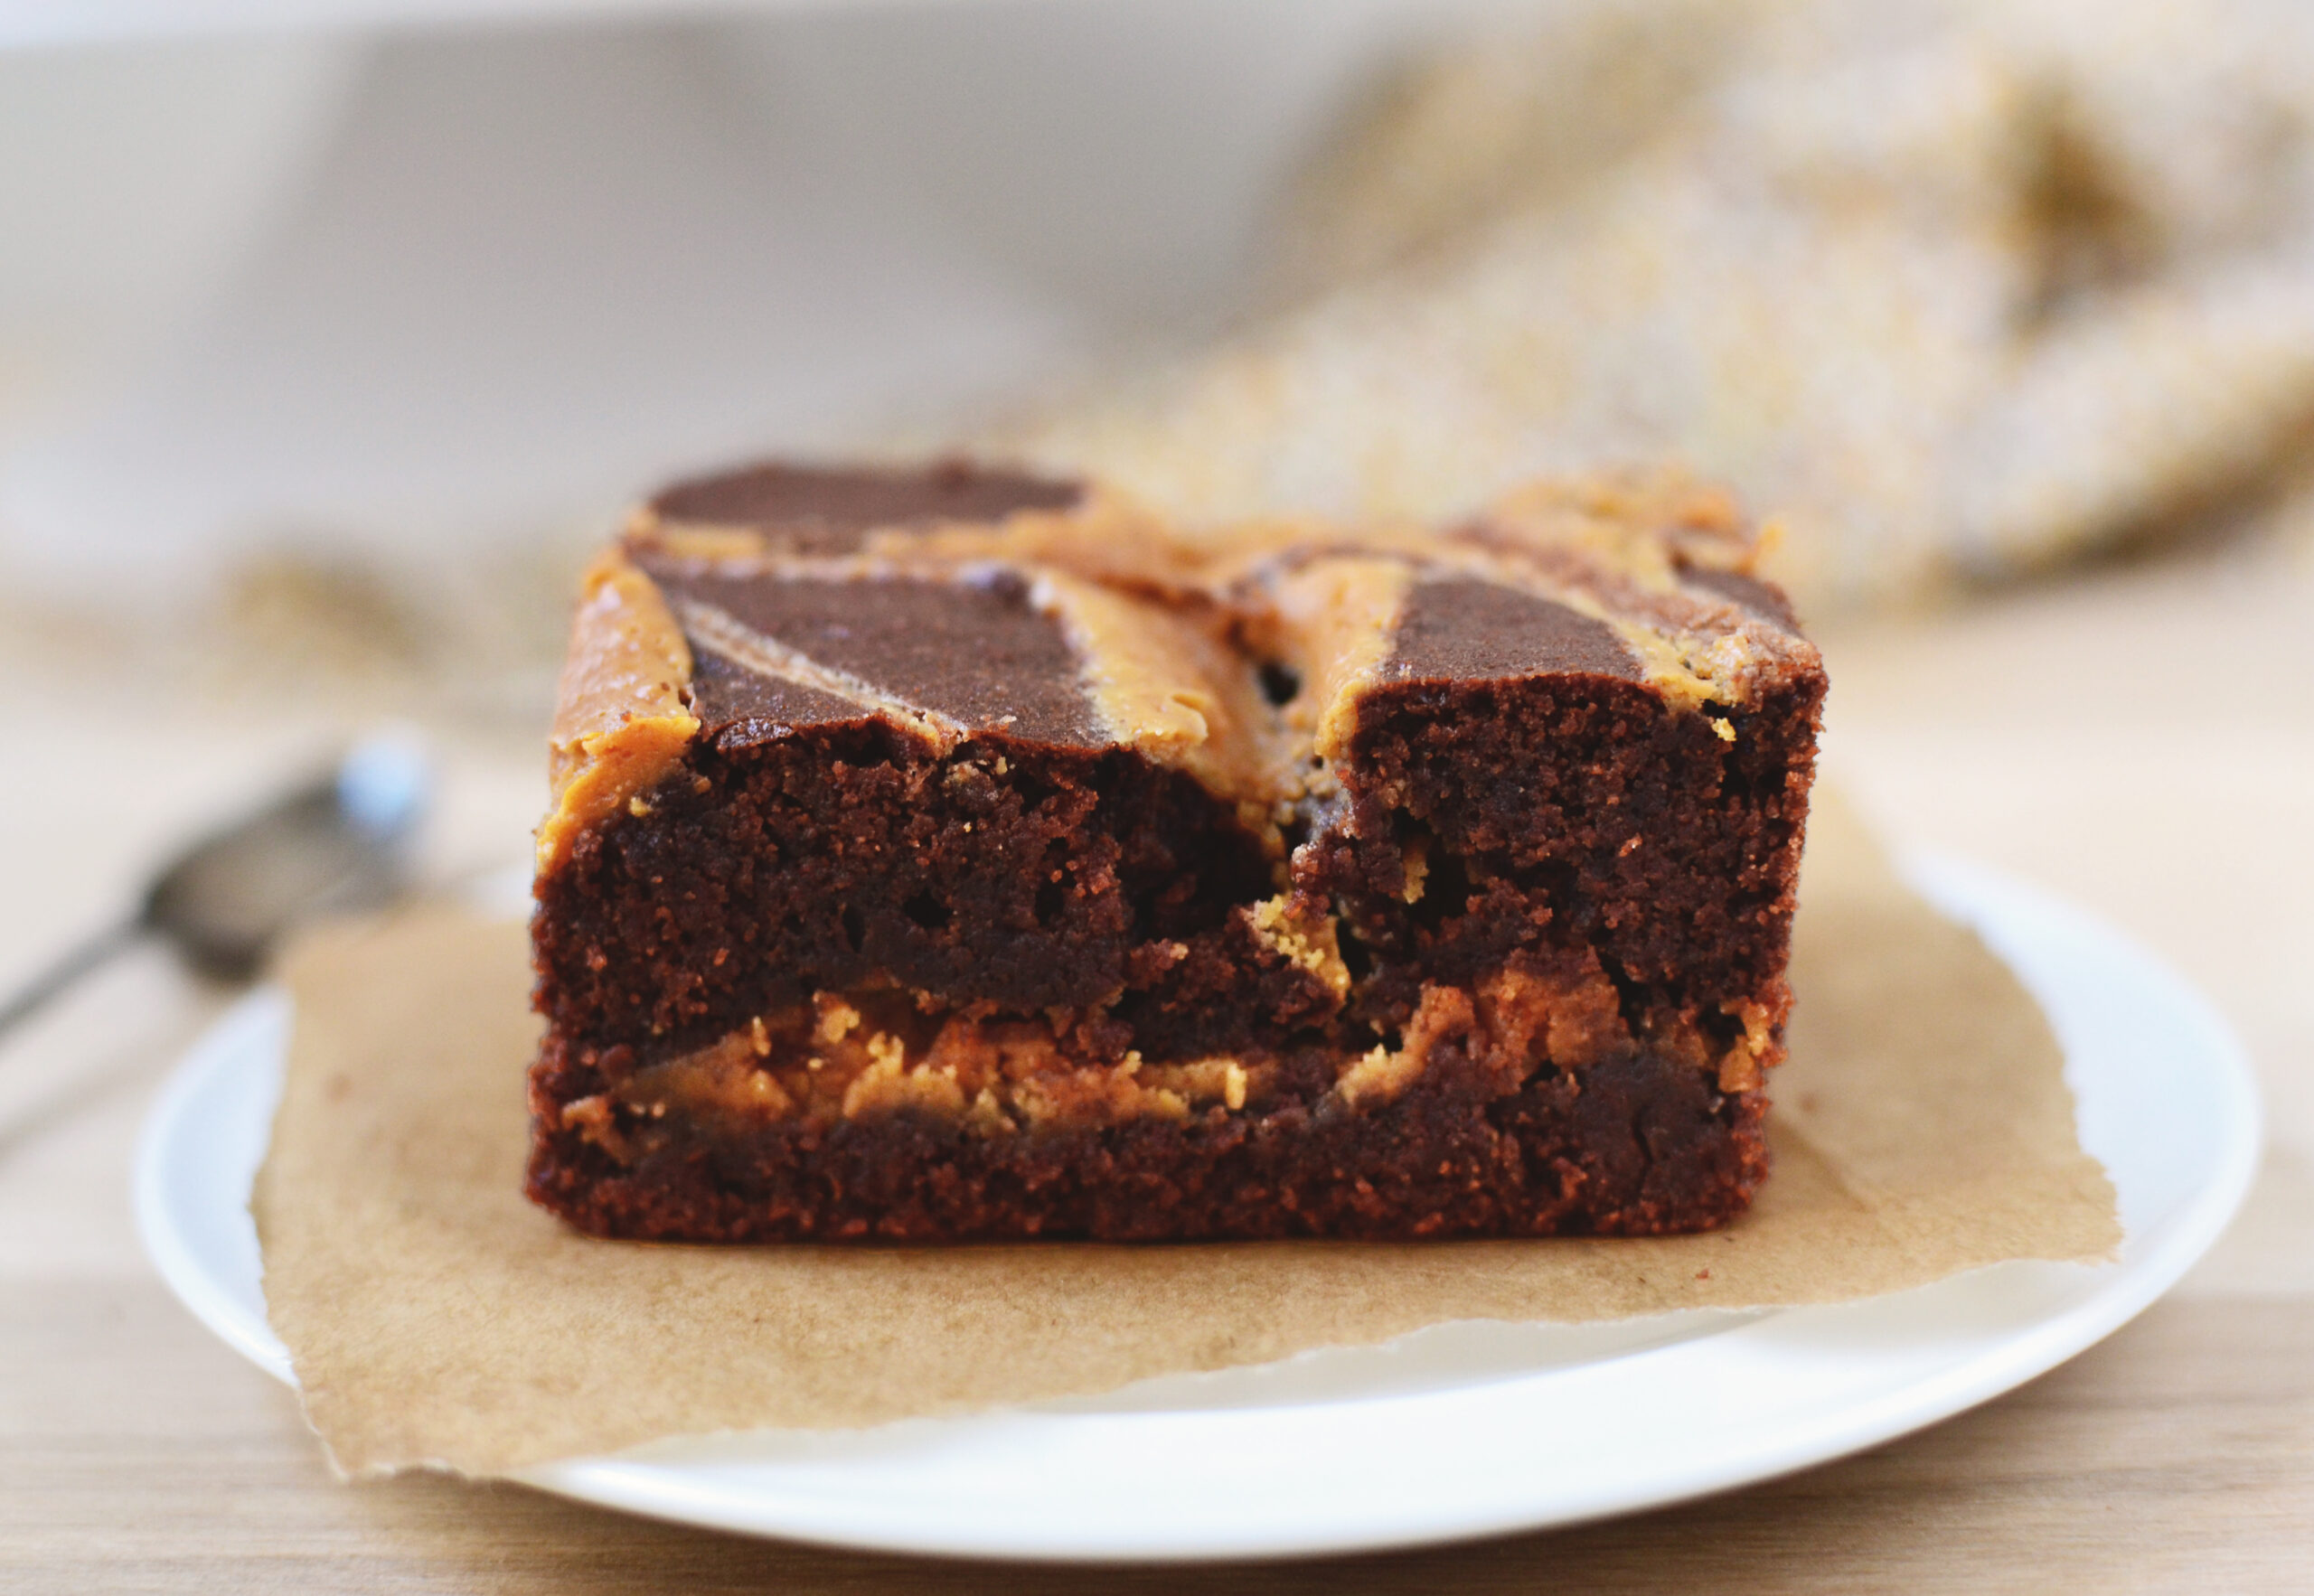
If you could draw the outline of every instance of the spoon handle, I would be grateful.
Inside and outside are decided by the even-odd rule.
[[[68,949],[0,1002],[0,1038],[61,992],[128,947],[143,933],[141,921],[130,917],[110,924]]]

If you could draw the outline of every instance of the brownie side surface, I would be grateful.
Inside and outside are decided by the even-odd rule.
[[[1272,862],[1234,802],[1114,738],[1079,681],[1075,646],[1015,575],[976,571],[960,578],[737,575],[722,566],[646,565],[694,632],[696,665],[687,699],[701,728],[678,765],[588,831],[537,885],[538,1005],[558,1034],[678,1053],[814,992],[890,985],[936,1004],[1103,1010],[1127,1000],[1139,1034],[1122,1043],[1162,1056],[1184,1045],[1222,1047],[1271,1023],[1310,981],[1246,942],[1230,912],[1272,895]]]
[[[1113,1004],[1130,991],[1147,996],[1202,946],[1227,943],[1231,908],[1269,897],[1269,868],[1256,840],[1195,783],[1125,753],[1059,750],[987,737],[940,753],[870,719],[753,740],[747,733],[699,747],[654,794],[648,817],[617,816],[577,845],[567,866],[541,884],[534,924],[541,1009],[558,1032],[682,1049],[817,991],[894,984],[952,1005],[980,1001],[1014,1011]],[[1218,1045],[1218,1023],[1247,1032],[1267,1018],[1250,1009],[1232,1021],[1227,1007],[1253,994],[1215,990],[1201,1045]],[[1258,986],[1264,972],[1236,965]]]
[[[1660,1233],[1725,1224],[1766,1174],[1763,1073],[1781,1056],[1791,905],[1824,679],[1774,591],[1741,569],[1603,565],[1552,534],[1482,561],[1319,550],[1382,572],[1370,609],[1313,623],[1338,661],[1279,652],[1280,621],[1243,581],[1200,602],[1199,625],[1237,612],[1233,662],[1304,739],[1284,784],[1245,784],[1273,756],[1194,764],[1120,731],[1114,686],[1200,653],[1099,653],[1022,570],[877,571],[638,555],[696,655],[682,699],[699,728],[675,764],[576,831],[539,879],[534,932],[547,1038],[532,1075],[532,1197],[582,1228],[607,1235],[709,1240],[1200,1239]],[[1243,744],[1210,660],[1152,699]],[[847,482],[832,522],[885,491]],[[1695,659],[1743,666],[1699,680]]]
[[[1607,677],[1559,675],[1477,682],[1405,681],[1368,694],[1338,814],[1296,858],[1298,889],[1336,903],[1354,945],[1372,965],[1359,985],[1355,1016],[1379,1028],[1403,1023],[1425,981],[1466,981],[1523,945],[1582,945],[1594,953],[1636,1036],[1694,1058],[1723,1056],[1745,1036],[1745,1010],[1779,1033],[1790,999],[1783,981],[1822,678],[1798,674],[1728,717],[1735,741],[1724,742],[1702,717],[1674,713],[1633,683]]]

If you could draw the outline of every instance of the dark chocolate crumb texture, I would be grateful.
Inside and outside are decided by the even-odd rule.
[[[720,1241],[1499,1236],[1692,1231],[1741,1213],[1766,1170],[1764,1079],[1783,1052],[1790,927],[1825,675],[1780,593],[1753,574],[1757,542],[1720,496],[1670,480],[1599,481],[1533,488],[1450,530],[1268,524],[1190,534],[1095,486],[946,463],[914,472],[761,468],[676,486],[645,506],[587,575],[553,735],[554,805],[540,832],[534,941],[544,1043],[531,1075],[531,1196],[578,1227],[612,1236]]]

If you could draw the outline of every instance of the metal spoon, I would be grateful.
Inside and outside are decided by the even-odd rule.
[[[292,925],[315,915],[381,906],[407,885],[410,851],[430,784],[426,760],[414,742],[406,737],[387,734],[357,744],[332,771],[286,793],[255,813],[196,841],[153,878],[136,912],[76,944],[0,1004],[0,1036],[119,953],[147,935],[159,936],[201,974],[240,982],[254,977],[268,950]]]

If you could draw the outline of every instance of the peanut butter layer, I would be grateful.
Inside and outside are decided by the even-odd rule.
[[[536,840],[541,874],[560,861],[578,831],[599,822],[657,781],[678,761],[701,725],[688,706],[693,656],[655,584],[616,549],[597,558],[583,578],[550,739],[551,807]]]
[[[1179,1122],[1201,1114],[1259,1117],[1290,1103],[1372,1113],[1406,1093],[1444,1056],[1498,1076],[1508,1090],[1541,1067],[1581,1068],[1618,1056],[1631,1045],[1613,988],[1594,959],[1517,957],[1472,989],[1430,986],[1398,1045],[1331,1050],[1291,1043],[1156,1063],[1130,1049],[1116,1056],[1088,1056],[1068,1017],[1004,1016],[889,987],[814,993],[808,1001],[756,1017],[704,1046],[645,1063],[623,1058],[605,1072],[605,1090],[561,1105],[558,1120],[622,1161],[635,1159],[670,1119],[691,1133],[737,1135],[781,1121],[825,1125],[910,1113],[956,1121],[976,1134],[999,1135],[1123,1123],[1143,1116]]]
[[[1179,610],[1060,571],[1049,571],[1037,581],[1032,598],[1058,625],[1078,656],[1078,679],[1110,738],[1158,763],[1186,771],[1213,793],[1260,809],[1300,795],[1293,738],[1263,690],[1257,668],[1231,648],[1211,615]]]

